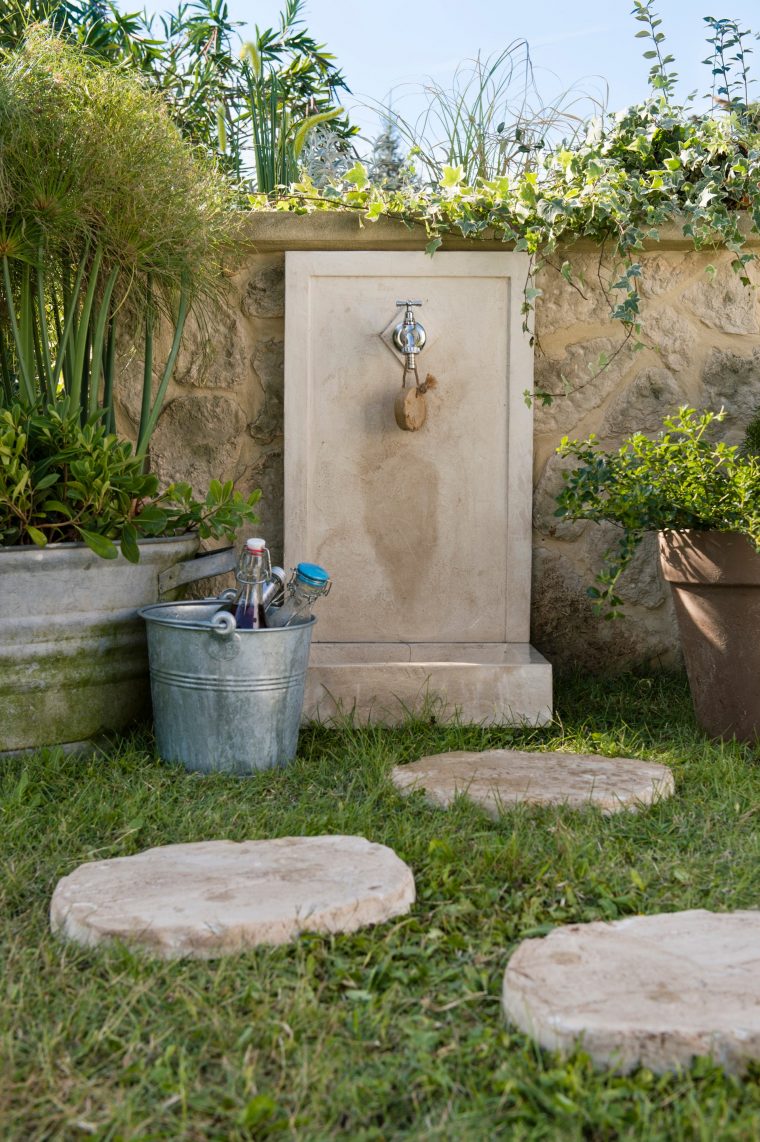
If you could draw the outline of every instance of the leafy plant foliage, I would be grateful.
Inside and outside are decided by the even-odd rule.
[[[232,482],[213,481],[204,500],[195,499],[188,484],[176,483],[159,493],[157,477],[144,473],[142,458],[134,455],[130,444],[107,432],[97,415],[82,425],[77,412],[66,403],[38,411],[18,405],[0,411],[0,547],[35,544],[40,547],[55,541],[84,541],[99,557],[116,558],[118,545],[128,561],[139,562],[138,537],[173,536],[196,530],[201,538],[233,538],[238,527],[259,522],[253,508],[260,497],[258,490],[246,497],[233,489]]]
[[[760,458],[760,408],[747,424],[743,449],[746,453],[754,455]]]
[[[383,117],[411,154],[423,180],[434,187],[444,175],[445,167],[462,167],[464,181],[471,185],[475,179],[492,180],[508,175],[518,176],[536,168],[540,155],[568,134],[574,135],[597,102],[582,92],[571,89],[548,101],[541,96],[535,80],[529,45],[520,38],[494,54],[461,63],[456,70],[449,88],[431,79],[420,86],[425,106],[417,121],[411,122],[393,108],[384,108]]]

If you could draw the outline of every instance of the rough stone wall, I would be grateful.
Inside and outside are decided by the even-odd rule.
[[[740,440],[747,416],[760,405],[760,305],[755,289],[742,287],[725,253],[696,253],[677,241],[641,255],[642,332],[640,350],[608,316],[617,267],[600,261],[597,250],[571,250],[572,285],[550,266],[542,270],[536,283],[544,291],[536,304],[536,389],[557,394],[551,406],[535,405],[535,468],[532,642],[557,666],[600,670],[646,663],[671,666],[679,662],[678,638],[669,594],[659,575],[654,535],[643,544],[620,585],[627,612],[625,619],[607,623],[595,615],[586,593],[605,550],[615,541],[615,529],[589,523],[563,524],[554,517],[554,497],[561,484],[561,463],[554,453],[561,436],[584,437],[593,432],[611,446],[636,429],[656,433],[664,416],[685,402],[699,408],[726,408],[725,437]],[[150,464],[163,483],[182,478],[203,494],[211,478],[233,479],[242,492],[261,487],[260,530],[268,539],[276,562],[283,560],[283,442],[284,250],[289,248],[356,249],[421,249],[426,238],[387,224],[361,228],[354,218],[271,216],[252,218],[253,249],[230,283],[228,303],[189,327],[150,451]],[[136,358],[123,355],[120,414],[122,430],[136,432],[142,365]],[[448,248],[473,248],[462,241]]]
[[[725,252],[668,251],[643,253],[640,283],[642,334],[626,338],[623,328],[607,316],[619,267],[601,261],[596,251],[571,254],[574,287],[550,266],[541,271],[537,283],[543,292],[536,305],[536,389],[557,394],[551,406],[535,405],[535,471],[532,640],[556,665],[598,669],[646,663],[670,666],[679,661],[678,637],[670,593],[659,572],[656,535],[648,535],[619,584],[625,604],[625,618],[609,622],[597,617],[586,593],[607,549],[617,542],[618,528],[589,522],[563,523],[554,516],[556,493],[562,485],[562,462],[554,452],[563,435],[582,439],[594,432],[606,446],[615,447],[634,430],[656,434],[665,416],[682,405],[728,411],[720,432],[729,442],[740,442],[746,420],[760,405],[760,304],[755,288],[742,286]]]
[[[196,495],[204,495],[211,479],[232,480],[242,493],[261,488],[262,495],[258,509],[261,533],[267,537],[275,562],[282,561],[283,529],[284,253],[253,254],[231,280],[227,302],[202,316],[189,319],[164,407],[149,447],[150,468],[164,485],[174,481],[188,481]],[[143,364],[135,353],[122,354],[119,415],[121,428],[134,438],[138,428]],[[169,343],[164,335],[155,354],[154,391]],[[212,590],[219,585],[206,582],[202,588]]]

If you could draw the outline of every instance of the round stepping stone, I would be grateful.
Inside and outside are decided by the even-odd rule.
[[[458,751],[426,756],[411,764],[394,767],[390,776],[398,789],[405,793],[423,788],[429,802],[447,808],[458,794],[465,795],[496,818],[508,806],[519,802],[533,804],[562,804],[577,807],[592,805],[608,814],[624,809],[635,810],[674,793],[673,775],[667,766],[638,760],[556,752],[528,752],[508,750],[493,750],[478,752]]]
[[[408,912],[416,897],[413,874],[391,849],[358,836],[333,835],[236,842],[221,840],[157,847],[133,856],[86,863],[59,881],[52,898],[50,912],[51,929],[87,947],[118,939],[165,958],[183,957],[210,958],[237,952],[258,944],[280,944],[293,940],[303,931],[330,933],[347,932]]]
[[[504,976],[503,1006],[507,1019],[548,1049],[569,1051],[580,1045],[598,1065],[609,1065],[625,1073],[641,1065],[659,1073],[689,1066],[695,1056],[709,1056],[727,1070],[740,1074],[748,1061],[760,1059],[760,910],[717,914],[704,909],[561,927],[542,939],[527,939],[513,953]]]

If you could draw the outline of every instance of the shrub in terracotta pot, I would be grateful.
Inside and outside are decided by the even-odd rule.
[[[659,531],[661,568],[673,594],[687,672],[698,722],[710,736],[752,741],[760,737],[760,457],[749,446],[733,446],[717,439],[713,426],[723,419],[724,413],[700,412],[685,407],[663,421],[663,431],[653,440],[639,432],[626,439],[616,452],[603,449],[595,436],[583,441],[563,439],[557,452],[580,463],[565,474],[556,514],[568,520],[608,521],[621,527],[620,542],[606,553],[603,567],[588,592],[607,618],[618,616],[622,604],[616,583],[646,532]]]

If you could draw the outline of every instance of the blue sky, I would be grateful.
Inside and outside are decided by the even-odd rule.
[[[419,108],[413,89],[428,76],[446,86],[460,61],[502,50],[513,40],[523,38],[529,42],[539,88],[546,98],[574,85],[601,96],[609,86],[609,107],[615,109],[640,99],[646,92],[649,64],[641,56],[648,44],[634,38],[639,26],[631,14],[632,0],[490,0],[308,0],[304,14],[311,33],[335,54],[354,93],[346,102],[365,134],[377,134],[377,115],[361,104],[386,99],[392,90],[394,103],[407,116]],[[685,97],[691,90],[708,91],[710,80],[708,68],[699,63],[708,53],[702,16],[731,17],[760,32],[760,7],[755,0],[726,0],[727,8],[703,5],[692,0],[660,0],[657,7],[666,37],[665,47],[674,55],[680,79],[679,94]],[[231,17],[262,28],[278,24],[279,0],[228,0]],[[760,42],[755,42],[750,74],[760,76]],[[162,5],[153,1],[150,10],[161,10]]]

